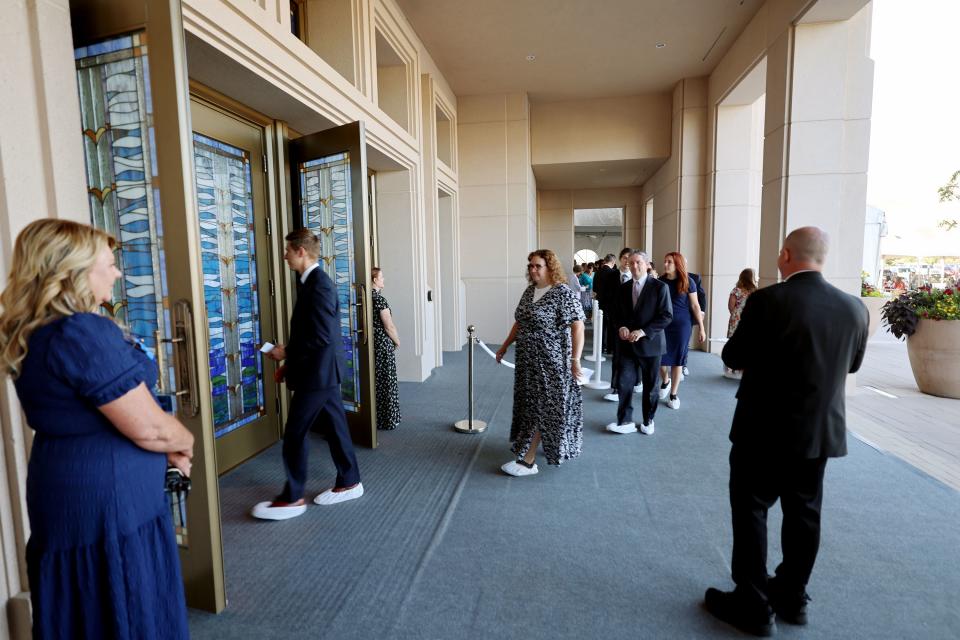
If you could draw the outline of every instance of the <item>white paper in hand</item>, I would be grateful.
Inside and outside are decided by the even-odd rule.
[[[577,381],[578,385],[582,385],[587,383],[590,379],[593,374],[593,370],[589,368],[581,368],[581,373]]]
[[[268,353],[274,349],[275,345],[269,342],[265,342],[260,348],[260,352],[264,353]]]

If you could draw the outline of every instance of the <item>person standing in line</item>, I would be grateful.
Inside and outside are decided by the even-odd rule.
[[[727,338],[731,338],[734,334],[740,320],[743,308],[749,295],[757,289],[756,279],[753,269],[747,268],[740,273],[737,283],[728,297],[728,310],[730,314],[728,323]],[[742,371],[736,371],[724,365],[724,377],[735,379],[741,379]]]
[[[0,297],[0,357],[4,372],[12,377],[27,422],[34,431],[26,482],[26,504],[31,532],[25,549],[35,638],[189,638],[187,613],[174,528],[164,486],[168,463],[189,477],[195,438],[181,422],[161,409],[153,393],[158,370],[136,341],[110,318],[95,313],[100,303],[112,303],[115,282],[121,275],[114,260],[115,239],[94,227],[59,219],[41,219],[28,224],[16,238],[8,284]]]
[[[775,631],[774,613],[789,624],[807,624],[807,586],[819,548],[824,473],[827,459],[846,455],[845,408],[844,392],[847,376],[860,368],[868,339],[868,312],[859,300],[828,283],[821,274],[828,251],[829,235],[818,227],[801,227],[787,235],[777,261],[784,281],[749,294],[737,329],[722,351],[723,362],[732,369],[743,371],[730,437],[731,442],[729,487],[733,529],[732,578],[737,587],[730,593],[711,588],[705,594],[705,606],[714,616],[745,631],[766,637]],[[772,579],[767,577],[767,512],[780,499],[783,515],[781,535],[783,558]]]
[[[496,353],[496,361],[500,362],[512,342],[517,341],[512,423],[510,438],[516,459],[503,465],[501,469],[510,476],[526,476],[539,473],[535,462],[538,445],[542,444],[548,464],[556,465],[580,455],[582,446],[582,396],[578,380],[581,375],[580,358],[583,346],[584,314],[578,298],[564,283],[564,275],[559,261],[552,251],[540,249],[528,255],[527,277],[530,284],[522,295],[515,312],[515,321],[508,336]]]
[[[688,273],[688,277],[696,288],[698,302],[701,312],[699,317],[699,321],[705,325],[705,318],[707,307],[706,293],[702,283],[701,275],[696,273]],[[684,357],[681,369],[682,376],[681,379],[690,375],[688,367],[689,350]],[[697,326],[698,321],[691,313],[691,327]]]
[[[594,292],[598,301],[599,308],[603,313],[604,328],[610,323],[618,278],[617,271],[615,267],[616,256],[607,253],[594,278]],[[608,332],[604,331],[601,337],[602,343],[602,352],[607,353],[613,347],[608,340]]]
[[[285,379],[289,388],[294,392],[284,433],[282,452],[287,479],[281,494],[272,501],[257,503],[250,513],[255,517],[270,520],[283,520],[302,515],[306,509],[304,497],[308,457],[306,442],[307,433],[315,423],[325,434],[337,472],[334,486],[313,498],[317,505],[330,505],[362,497],[364,492],[343,406],[340,388],[343,352],[337,292],[333,280],[319,267],[320,241],[310,229],[302,228],[287,234],[284,258],[290,268],[297,272],[299,285],[297,299],[292,312],[289,345],[276,345],[266,356],[276,361],[286,360],[286,364],[278,370],[278,379]]]
[[[654,420],[658,399],[658,375],[661,357],[666,349],[664,330],[670,324],[673,317],[668,288],[664,283],[647,275],[649,258],[644,252],[634,251],[628,259],[632,277],[630,281],[619,286],[617,302],[619,325],[617,329],[620,355],[615,365],[620,368],[617,377],[619,399],[616,422],[607,425],[607,430],[615,433],[626,434],[637,432],[638,428],[634,420],[632,398],[635,385],[642,380],[642,421],[639,431],[646,435],[654,434]]]
[[[393,321],[390,307],[386,299],[381,293],[384,286],[384,274],[380,268],[375,267],[371,270],[372,278],[372,300],[374,333],[375,387],[377,428],[381,430],[392,430],[398,427],[402,419],[399,403],[399,395],[396,365],[396,350],[400,345],[399,334]]]
[[[691,318],[698,327],[698,338],[701,343],[706,342],[706,334],[697,296],[696,286],[688,277],[685,258],[678,252],[669,252],[664,258],[664,273],[659,279],[668,286],[672,303],[673,318],[671,324],[665,330],[667,349],[661,361],[660,384],[659,399],[666,399],[669,393],[668,406],[672,409],[679,409],[680,405],[678,391],[682,376],[681,368],[688,352],[692,326]]]
[[[612,294],[614,301],[611,307],[611,317],[605,326],[612,355],[611,392],[603,396],[604,401],[619,402],[618,383],[619,367],[617,366],[618,350],[621,346],[618,334],[618,328],[621,322],[616,316],[619,310],[619,289],[621,285],[631,279],[631,275],[628,263],[633,251],[630,247],[624,247],[620,252],[618,262],[619,270],[615,281],[612,276],[608,286]]]
[[[592,314],[593,278],[593,263],[585,263],[582,267],[579,277],[580,283],[583,288],[581,295],[581,300],[584,307],[584,311],[588,321]]]

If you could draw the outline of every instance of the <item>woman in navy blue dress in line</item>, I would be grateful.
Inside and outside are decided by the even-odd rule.
[[[189,476],[194,436],[174,417],[163,412],[152,395],[157,373],[155,365],[113,320],[95,313],[101,303],[111,301],[114,283],[121,275],[114,262],[115,239],[91,227],[65,220],[45,219],[30,223],[17,237],[8,285],[0,297],[0,362],[15,381],[16,390],[29,426],[36,431],[28,467],[26,497],[31,533],[26,549],[35,638],[119,638],[135,640],[188,638],[186,608],[173,526],[163,487],[168,461]]]
[[[699,342],[704,343],[706,339],[703,317],[698,300],[696,284],[688,275],[685,259],[679,252],[669,252],[664,259],[664,272],[659,278],[668,285],[673,307],[673,320],[664,331],[668,350],[661,358],[660,378],[662,382],[659,394],[660,400],[667,400],[668,407],[679,410],[680,404],[678,394],[679,386],[683,376],[681,371],[687,356],[692,329],[691,318],[697,326]]]

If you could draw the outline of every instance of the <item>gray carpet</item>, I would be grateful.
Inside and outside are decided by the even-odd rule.
[[[450,423],[465,416],[465,353],[445,353],[445,365],[423,384],[401,384],[402,428],[382,434],[380,449],[357,451],[367,494],[360,500],[331,507],[311,507],[304,516],[287,522],[263,523],[247,517],[250,506],[277,493],[284,480],[278,445],[221,478],[228,609],[218,616],[191,610],[190,625],[193,638],[458,638],[718,638],[742,636],[705,613],[700,604],[706,586],[729,588],[730,528],[726,486],[729,425],[736,383],[721,378],[718,357],[691,353],[691,377],[681,385],[681,410],[659,407],[654,436],[616,436],[603,431],[616,406],[600,399],[603,392],[586,390],[584,454],[558,468],[541,463],[539,476],[508,478],[498,468],[511,458],[507,444],[512,406],[512,373],[477,350],[477,417],[491,423],[484,435],[462,435],[451,430]],[[805,629],[779,624],[780,638],[960,638],[960,493],[851,437],[849,456],[827,464],[821,553],[811,583],[810,625]],[[310,496],[331,483],[334,473],[324,441],[312,439]],[[770,516],[770,570],[779,559],[779,509]]]

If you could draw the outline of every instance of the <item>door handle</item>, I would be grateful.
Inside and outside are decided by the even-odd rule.
[[[158,391],[160,395],[171,395],[177,398],[180,411],[188,417],[195,417],[199,412],[199,400],[197,390],[197,382],[191,308],[188,300],[180,300],[173,306],[173,338],[163,338],[159,329],[154,332],[156,344],[157,366],[161,373]],[[165,342],[173,345],[174,365],[174,376],[172,388],[164,388],[162,384],[163,374],[166,370]],[[180,382],[184,382],[184,387],[180,387]]]
[[[356,292],[357,322],[357,334],[358,342],[363,345],[367,345],[366,315],[365,292],[365,286],[361,283],[355,283]]]

